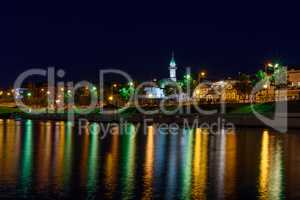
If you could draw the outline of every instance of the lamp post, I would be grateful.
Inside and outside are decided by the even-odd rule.
[[[198,77],[199,81],[201,81],[205,79],[207,75],[206,71],[203,70],[199,72]]]

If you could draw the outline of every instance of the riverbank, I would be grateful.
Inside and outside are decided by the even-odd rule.
[[[208,115],[199,114],[193,107],[187,115],[186,108],[185,106],[181,111],[171,115],[162,114],[162,113],[150,115],[143,114],[133,107],[117,114],[101,114],[99,110],[85,115],[75,113],[73,116],[75,120],[84,119],[91,121],[107,123],[112,122],[129,121],[127,122],[138,123],[146,121],[156,123],[173,123],[182,124],[187,123],[192,124],[196,123],[201,124],[205,123],[209,124],[218,123],[222,123],[226,124],[231,123],[236,126],[247,127],[268,127],[254,115],[251,107],[255,108],[255,111],[271,119],[274,117],[274,113],[275,107],[274,103],[267,103],[263,104],[257,104],[252,106],[248,104],[227,104],[225,114],[220,114],[220,105],[201,105],[201,109],[206,110],[218,110],[218,114]],[[17,108],[0,107],[0,117],[3,118],[24,119],[41,120],[53,120],[66,121],[71,119],[68,113],[54,113],[32,114],[23,112]],[[300,102],[289,102],[286,116],[288,128],[300,128]],[[279,113],[278,117],[284,119],[285,113]],[[155,108],[146,107],[148,110],[155,109]]]

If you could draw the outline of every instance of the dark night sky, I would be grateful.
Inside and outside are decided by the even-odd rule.
[[[263,63],[269,60],[276,60],[283,64],[300,66],[300,28],[299,5],[288,3],[276,4],[275,1],[263,3],[258,3],[242,1],[238,4],[226,1],[211,3],[203,3],[189,4],[184,1],[180,4],[173,2],[153,4],[145,1],[134,3],[109,1],[105,5],[99,1],[56,1],[21,1],[17,2],[2,3],[0,13],[0,23],[1,27],[0,38],[0,64],[2,71],[0,79],[0,87],[11,84],[19,73],[31,67],[44,68],[51,66],[55,66],[66,69],[68,79],[77,80],[85,79],[92,80],[98,80],[97,74],[99,69],[112,67],[126,70],[136,79],[164,78],[168,76],[168,65],[172,49],[175,51],[175,55],[178,66],[181,70],[190,65],[194,71],[205,68],[212,77],[220,77],[232,75],[236,75],[239,71],[252,73],[261,67]]]

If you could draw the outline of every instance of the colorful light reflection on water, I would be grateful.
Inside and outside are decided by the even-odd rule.
[[[129,124],[124,128],[113,127],[112,134],[103,140],[97,135],[99,126],[92,123],[90,131],[80,135],[70,122],[38,121],[27,120],[23,121],[0,119],[0,198],[31,198],[48,199],[52,198],[69,199],[169,199],[221,199],[225,198],[234,199],[240,198],[247,199],[265,199],[300,198],[300,144],[300,137],[295,130],[285,134],[274,133],[270,130],[252,129],[242,129],[227,134],[215,135],[209,135],[206,129],[181,129],[179,135],[169,134],[162,130],[158,130],[154,125],[146,127],[147,135],[137,131],[135,125]]]

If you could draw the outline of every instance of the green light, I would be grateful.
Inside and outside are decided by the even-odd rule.
[[[185,138],[184,139],[184,147],[182,150],[181,154],[184,155],[183,163],[185,167],[181,169],[181,174],[182,180],[181,178],[182,184],[181,193],[180,195],[182,198],[187,197],[191,195],[191,178],[192,172],[192,158],[193,140],[193,134],[194,130],[192,129],[184,129]]]
[[[129,86],[126,86],[122,87],[119,91],[119,93],[123,99],[128,100],[130,96],[132,96],[134,94],[135,90],[133,82],[129,82],[128,85]]]
[[[94,85],[92,89],[94,91],[96,91],[97,89]]]
[[[27,96],[30,97],[33,95],[29,92],[28,94],[27,92]]]
[[[98,179],[97,179],[99,171],[99,153],[100,153],[99,149],[100,145],[99,143],[100,141],[98,137],[99,130],[100,126],[95,123],[92,123],[90,127],[89,147],[88,159],[87,170],[87,186],[88,192],[87,196],[90,197],[92,197],[96,191],[96,187]]]
[[[69,155],[72,155],[72,140],[73,126],[74,124],[70,121],[66,122],[64,122],[59,126],[61,126],[63,130],[61,133],[65,138],[65,142],[63,146],[64,148],[64,157],[69,159],[64,159],[63,164],[63,172],[64,170],[63,177],[63,182],[67,184],[70,182],[71,175],[72,169],[71,170],[72,156]]]
[[[20,174],[21,172],[20,179],[21,191],[25,194],[27,193],[31,185],[32,174],[33,156],[33,125],[31,120],[27,120],[25,123],[25,126],[24,139],[22,147],[21,163]]]
[[[135,128],[133,124],[127,124],[129,125],[124,125],[124,127],[122,127],[123,134],[122,135],[122,143],[121,148],[122,146],[121,164],[122,162],[121,174],[122,178],[121,179],[124,186],[124,194],[123,198],[125,199],[129,199],[134,190],[135,184],[135,178],[134,180],[135,172],[135,157],[136,141],[136,137],[134,136],[135,132]]]
[[[189,74],[186,74],[184,77],[185,80],[191,80],[192,78],[193,77]]]

